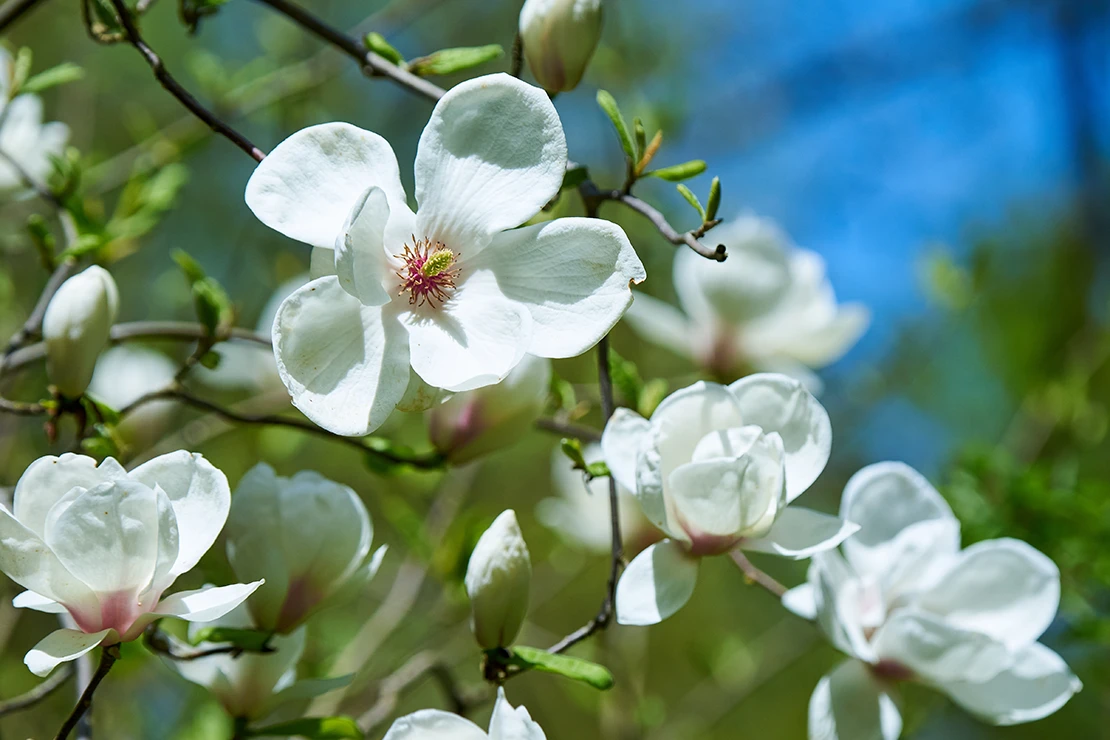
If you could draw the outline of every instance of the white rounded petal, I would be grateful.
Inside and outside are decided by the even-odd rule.
[[[1049,627],[1056,615],[1060,598],[1060,573],[1053,561],[1025,542],[1012,539],[997,539],[978,543],[967,548],[956,557],[944,577],[929,590],[919,595],[915,603],[921,608],[944,616],[949,623],[965,629],[982,632],[1004,643],[1013,651],[1034,641]]]
[[[179,544],[177,560],[169,573],[175,577],[192,569],[204,554],[209,550],[223,528],[230,506],[230,489],[225,475],[200,454],[180,450],[154,458],[131,471],[130,478],[151,488],[158,487],[164,491],[172,506],[178,529]]]
[[[389,273],[384,242],[385,229],[390,215],[390,208],[385,190],[373,186],[360,196],[354,205],[335,244],[335,271],[343,288],[366,306],[379,306],[388,303],[392,297],[383,286],[383,282]]]
[[[157,549],[154,569],[149,586],[140,596],[146,604],[157,598],[171,585],[176,578],[175,568],[179,560],[180,546],[180,535],[178,525],[172,504],[164,490],[156,485],[154,489],[157,514]]]
[[[903,723],[894,695],[871,675],[867,667],[859,661],[848,659],[820,680],[811,697],[808,713],[808,737],[812,740],[896,740],[900,737]]]
[[[634,558],[622,574],[616,589],[616,610],[617,620],[620,624],[644,626],[656,624],[677,612],[689,599],[696,583],[699,559],[688,554],[681,544],[668,538],[647,548]]]
[[[638,333],[650,341],[682,357],[692,358],[694,334],[696,328],[682,312],[664,301],[638,291],[634,295],[634,300],[624,315],[624,320]]]
[[[347,218],[358,198],[372,186],[380,187],[390,198],[402,203],[406,200],[395,155],[387,141],[378,135],[344,123],[326,123],[302,129],[278,145],[257,167],[248,182],[245,196],[248,207],[267,226],[291,238],[316,247],[333,248]]]
[[[615,326],[632,301],[631,283],[640,283],[647,277],[644,268],[623,230],[613,222],[587,218],[561,218],[551,221],[498,234],[473,263],[492,270],[503,295],[526,306],[533,319],[534,331],[528,353],[544,357],[559,358],[577,356],[592,347]]]
[[[510,705],[505,696],[503,687],[499,687],[497,697],[490,722],[489,731],[489,740],[546,740],[546,736],[538,724],[532,720],[526,708],[521,706],[515,708]]]
[[[456,714],[439,710],[421,710],[394,721],[383,740],[486,740],[488,736],[483,730],[468,720]]]
[[[61,604],[54,600],[31,591],[24,591],[12,600],[13,607],[18,608],[26,608],[46,613],[59,614],[67,613],[65,607]]]
[[[602,0],[526,0],[520,12],[519,29],[524,55],[535,78],[551,94],[574,89],[580,81],[600,39],[602,24]]]
[[[98,356],[107,343],[111,327],[116,318],[119,300],[117,287],[110,273],[101,267],[94,265],[64,281],[50,300],[42,320],[42,333],[46,349],[47,373],[50,380],[65,397],[76,398],[82,395],[90,382]]]
[[[341,287],[337,277],[326,277],[312,281],[288,297],[282,304],[275,319],[273,339],[279,373],[297,408],[316,424],[335,433],[353,436],[364,435],[383,424],[404,394],[409,380],[409,358],[405,332],[391,306],[381,308],[364,306]]]
[[[865,628],[875,627],[874,620],[864,613],[864,605],[881,602],[881,595],[873,589],[869,595],[863,591],[861,582],[838,550],[832,549],[818,553],[814,556],[807,574],[807,582],[812,588],[817,623],[835,646],[844,653],[867,662],[876,660],[874,649],[865,635]]]
[[[780,374],[760,373],[736,381],[728,387],[735,397],[745,425],[759,425],[766,433],[777,432],[782,439],[786,457],[786,479],[787,500],[791,501],[808,489],[824,469],[831,451],[831,426],[827,412],[812,394],[797,380]]]
[[[956,681],[946,683],[939,686],[954,702],[984,721],[997,725],[1011,725],[1035,721],[1053,714],[1082,688],[1082,684],[1059,655],[1040,643],[1032,643],[1019,652],[1012,665],[989,680],[979,683]]]
[[[248,471],[239,482],[226,528],[228,560],[236,577],[242,581],[264,578],[266,583],[247,604],[255,626],[261,629],[276,629],[289,588],[290,578],[284,548],[272,545],[283,537],[285,523],[280,505],[281,498],[280,481],[270,466],[260,462]]]
[[[176,593],[161,600],[155,612],[159,615],[180,618],[188,621],[205,622],[215,620],[233,610],[242,603],[263,584],[263,580],[218,587],[209,587]]]
[[[107,458],[98,466],[95,459],[82,455],[66,453],[59,457],[48,456],[37,459],[24,472],[17,483],[13,496],[13,513],[22,524],[41,538],[48,512],[57,502],[75,487],[90,488],[102,483],[125,478],[128,473],[112,458]]]
[[[636,491],[636,471],[639,454],[649,439],[650,423],[634,411],[622,407],[616,409],[606,424],[601,441],[601,453],[611,474],[619,485],[630,491]],[[663,517],[662,502],[658,501],[658,516]],[[657,518],[648,514],[651,519]]]
[[[525,355],[533,329],[532,319],[526,308],[502,295],[492,274],[484,271],[469,276],[446,303],[436,309],[402,314],[401,318],[408,330],[412,369],[429,385],[451,391],[466,391],[499,382],[506,377]]]
[[[475,256],[499,232],[519,226],[537,213],[558,192],[564,177],[567,158],[565,138],[558,114],[544,91],[501,73],[464,81],[447,92],[436,105],[420,139],[415,162],[418,236],[444,242],[450,249],[469,258]]]
[[[775,554],[797,560],[809,558],[818,553],[837,547],[859,529],[858,525],[839,518],[804,508],[791,506],[779,512],[769,532],[760,539],[745,540],[742,544],[742,549]]]
[[[99,617],[99,603],[93,591],[68,570],[40,537],[22,524],[0,505],[0,570],[18,584],[35,593],[64,605],[72,611]]]
[[[812,621],[817,619],[817,603],[815,590],[812,584],[804,583],[785,592],[781,600],[785,609],[802,618]]]
[[[53,632],[42,640],[26,654],[24,661],[31,672],[40,677],[45,677],[61,664],[81,657],[102,643],[113,630],[106,629],[92,634],[70,629],[61,629]]]
[[[661,402],[651,417],[652,437],[651,445],[658,451],[659,476],[665,481],[675,468],[690,461],[699,442],[709,433],[743,426],[741,409],[734,395],[723,385],[700,381],[670,395]],[[657,462],[649,458],[648,464],[653,465]]]
[[[962,629],[933,614],[910,608],[895,611],[879,629],[873,639],[879,659],[892,660],[907,668],[924,681],[936,683],[957,680],[980,682],[990,679],[1009,666],[1013,658],[1005,644],[981,633]]]
[[[472,630],[479,645],[486,650],[512,645],[522,626],[528,609],[532,571],[530,556],[514,512],[510,509],[500,514],[478,540],[469,560],[464,582],[471,604]]]

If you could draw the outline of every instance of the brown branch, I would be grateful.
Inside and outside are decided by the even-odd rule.
[[[143,643],[152,651],[175,661],[188,662],[216,655],[230,655],[236,657],[246,652],[254,652],[264,654],[276,652],[276,648],[270,646],[268,642],[259,649],[248,649],[238,645],[230,644],[215,647],[196,650],[165,632],[161,631],[155,621],[143,632]]]
[[[204,122],[214,131],[222,135],[258,162],[262,161],[265,156],[264,152],[206,108],[194,97],[168,72],[159,56],[149,47],[140,34],[129,10],[123,0],[111,0],[130,44],[136,48],[150,67],[155,77],[163,87],[182,103],[187,109]]]
[[[13,23],[19,19],[26,13],[34,8],[39,2],[39,0],[11,0],[0,7],[0,33],[4,32]]]
[[[535,426],[539,429],[565,437],[571,437],[590,442],[600,441],[602,432],[591,427],[570,422],[565,422],[558,419],[545,417],[536,420]]]
[[[780,600],[789,589],[753,564],[740,550],[736,549],[731,552],[730,556],[743,573],[747,581],[754,585],[759,585]]]
[[[41,338],[42,321],[50,301],[61,285],[73,274],[77,266],[77,261],[73,259],[67,259],[59,264],[51,275],[32,311],[23,325],[10,339],[4,353],[7,357],[32,340]]]
[[[522,36],[519,32],[515,35],[511,51],[511,58],[510,75],[516,78],[520,78],[523,70],[524,56],[523,40]]]
[[[96,671],[81,695],[76,705],[63,724],[54,740],[66,740],[88,710],[92,702],[93,694],[120,656],[119,645],[112,645],[102,649],[101,659]]]
[[[374,704],[358,718],[357,722],[363,732],[369,734],[382,725],[391,717],[402,695],[408,690],[427,677],[435,678],[451,707],[451,711],[462,716],[485,700],[487,696],[464,693],[458,686],[448,667],[432,651],[424,651],[415,655],[392,674],[384,678],[379,685],[378,697]]]
[[[23,694],[0,702],[0,717],[29,707],[43,700],[72,677],[73,671],[69,665],[59,667],[51,676]]]

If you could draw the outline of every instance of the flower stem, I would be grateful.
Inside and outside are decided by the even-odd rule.
[[[103,648],[99,664],[88,685],[82,693],[76,705],[55,737],[55,740],[66,740],[81,719],[90,708],[94,693],[120,656],[119,645],[113,645]]]

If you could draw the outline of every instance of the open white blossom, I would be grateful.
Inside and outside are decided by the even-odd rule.
[[[263,719],[286,706],[302,703],[322,694],[341,688],[349,684],[352,676],[316,679],[297,679],[297,665],[304,653],[306,628],[302,626],[288,635],[273,635],[268,643],[275,651],[270,653],[245,652],[241,655],[215,654],[200,660],[185,661],[166,659],[166,663],[186,679],[208,689],[232,717],[253,720]],[[189,637],[192,642],[203,629],[216,626],[240,629],[254,629],[247,607],[241,605],[223,617],[206,623],[189,624]],[[196,648],[203,651],[216,645],[199,641]]]
[[[42,331],[46,346],[47,369],[49,379],[65,397],[74,398],[81,396],[91,380],[99,354],[107,344],[111,327],[117,316],[119,299],[117,286],[110,273],[102,267],[94,265],[64,281],[51,298],[43,316]]]
[[[722,264],[703,259],[688,249],[675,252],[674,281],[681,311],[662,301],[639,293],[626,318],[642,336],[680,355],[689,358],[718,377],[731,378],[756,370],[781,372],[803,380],[812,391],[819,393],[821,382],[811,370],[833,363],[855,344],[869,323],[869,311],[859,303],[838,304],[825,272],[825,263],[817,253],[794,247],[774,222],[751,215],[744,215],[713,230],[714,239],[728,245],[728,259]]]
[[[471,604],[471,627],[477,641],[483,649],[488,650],[511,645],[522,627],[528,608],[532,571],[530,556],[514,512],[510,509],[500,514],[478,540],[469,560],[464,582]]]
[[[456,714],[439,710],[421,710],[398,719],[392,725],[383,740],[547,740],[544,732],[523,706],[513,708],[505,697],[503,688],[499,688],[489,727],[488,733],[472,722]]]
[[[549,93],[573,90],[580,81],[600,39],[602,24],[602,0],[526,0],[520,13],[519,29],[524,55],[535,78]]]
[[[987,540],[960,550],[960,525],[945,501],[921,475],[902,463],[879,463],[860,470],[846,485],[840,514],[859,523],[863,529],[838,550],[820,554],[811,563],[807,583],[788,592],[782,601],[791,610],[818,623],[834,645],[851,657],[818,682],[809,707],[809,737],[813,740],[893,740],[901,735],[902,721],[896,701],[895,682],[911,679],[935,688],[978,717],[993,724],[1006,725],[1038,720],[1058,710],[1082,686],[1058,654],[1036,641],[1054,620],[1060,597],[1059,571],[1051,560],[1024,542],[1010,539]]]
[[[318,425],[340,434],[362,435],[381,425],[406,393],[412,371],[430,386],[458,392],[499,382],[528,354],[544,357],[575,357],[594,345],[619,319],[632,300],[629,284],[645,279],[644,268],[621,228],[602,219],[564,218],[518,229],[558,193],[566,170],[566,145],[559,117],[545,92],[499,73],[466,81],[453,88],[438,102],[420,139],[415,164],[416,214],[409,209],[393,151],[382,137],[347,124],[333,123],[305,128],[279,145],[257,168],[246,187],[246,201],[258,218],[281,233],[319,248],[334,248],[335,274],[314,279],[282,303],[272,329],[278,369],[297,407]]]
[[[643,551],[630,563],[617,585],[616,616],[621,624],[650,625],[667,618],[687,602],[695,586],[700,558],[744,548],[800,560],[837,546],[859,528],[839,518],[789,504],[809,488],[823,470],[830,454],[831,428],[826,411],[799,381],[780,374],[755,374],[727,386],[700,381],[665,398],[648,421],[629,409],[618,409],[605,428],[601,444],[605,461],[617,482],[635,492],[645,515],[669,537]]]
[[[365,506],[353,490],[312,471],[301,471],[289,478],[279,477],[266,463],[260,463],[245,474],[236,489],[227,526],[227,554],[234,573],[241,579],[265,579],[265,584],[247,605],[258,628],[286,634],[300,626],[307,618],[339,596],[370,581],[376,573],[387,549],[383,546],[371,555],[373,526]]]
[[[124,344],[106,349],[98,358],[88,389],[89,393],[108,404],[112,409],[121,410],[146,394],[165,388],[173,379],[178,369],[177,365],[166,355],[153,349],[132,344]],[[176,405],[172,400],[145,403],[122,420],[118,428],[126,435],[139,434],[152,437],[162,430],[175,411]]]
[[[0,506],[0,570],[28,590],[15,598],[13,605],[51,613],[68,612],[79,629],[60,629],[47,636],[26,655],[25,662],[34,674],[44,676],[60,663],[76,659],[99,645],[135,640],[151,621],[169,616],[197,622],[215,619],[237,606],[261,585],[261,581],[182,592],[163,598],[163,594],[181,574],[191,570],[216,539],[227,517],[231,495],[225,476],[198,454],[179,451],[152,459],[129,473],[112,457],[98,465],[93,458],[72,454],[40,458],[29,466],[16,485],[12,512]]]
[[[65,123],[55,122],[43,123],[43,104],[41,98],[32,94],[22,94],[10,100],[13,63],[10,53],[0,46],[0,150],[5,156],[0,158],[0,192],[26,189],[27,185],[18,169],[21,169],[38,184],[45,183],[52,170],[51,156],[60,156],[63,152],[70,133]],[[11,161],[15,162],[19,168],[13,167]]]

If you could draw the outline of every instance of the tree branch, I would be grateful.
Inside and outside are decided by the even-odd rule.
[[[51,676],[23,694],[0,702],[0,717],[29,707],[41,701],[63,685],[74,673],[69,665],[60,667]]]
[[[459,688],[447,666],[431,651],[424,651],[415,655],[392,674],[384,678],[379,685],[378,697],[374,704],[357,719],[358,725],[367,734],[371,733],[391,717],[403,693],[428,676],[436,680],[455,714],[463,715],[483,701],[485,696],[467,695]]]
[[[23,15],[34,8],[39,2],[39,0],[11,0],[0,7],[0,33],[5,32],[9,25],[20,19]]]
[[[788,588],[757,567],[738,549],[731,551],[730,556],[743,573],[749,583],[760,586],[779,599],[787,592]]]
[[[54,740],[66,740],[78,723],[88,710],[92,702],[93,694],[120,656],[120,650],[118,644],[102,648],[100,662],[88,685],[82,693],[76,705],[63,724]]]
[[[590,442],[598,442],[601,438],[601,432],[591,427],[570,422],[564,422],[558,418],[545,418],[536,419],[535,426],[539,429],[565,437],[571,437]]]
[[[41,338],[42,321],[50,301],[65,280],[73,274],[77,266],[77,261],[73,259],[67,259],[59,264],[51,275],[32,311],[23,325],[10,339],[4,352],[5,356],[9,356],[15,351],[33,339]]]
[[[234,644],[223,645],[216,647],[196,650],[165,632],[160,630],[155,621],[143,632],[143,643],[152,651],[175,661],[188,662],[216,655],[227,655],[238,656],[245,652],[272,653],[277,651],[267,643],[261,649],[249,651],[245,648]]]
[[[155,77],[163,87],[182,103],[188,110],[203,121],[214,131],[222,135],[258,162],[262,161],[265,156],[264,152],[206,108],[181,85],[166,69],[161,59],[146,43],[141,36],[129,10],[123,0],[110,0],[126,33],[128,42],[137,49],[150,67]]]

